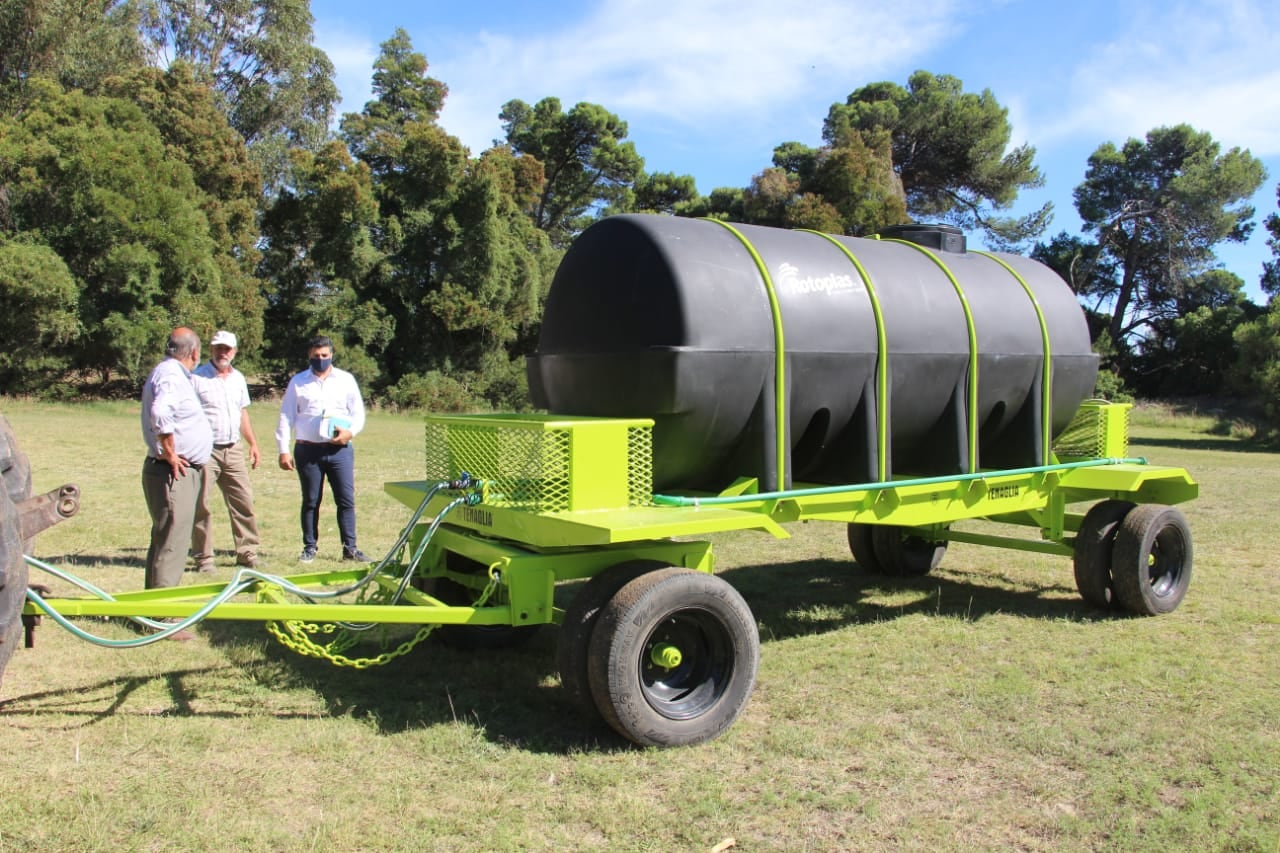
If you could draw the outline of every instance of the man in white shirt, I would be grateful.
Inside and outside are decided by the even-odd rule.
[[[211,359],[194,370],[196,391],[213,432],[213,450],[205,474],[205,483],[197,506],[191,546],[197,572],[211,572],[214,568],[214,551],[211,532],[210,494],[216,482],[228,509],[237,565],[253,568],[258,565],[259,535],[254,511],[252,487],[249,474],[250,467],[256,470],[260,460],[260,449],[248,417],[250,399],[245,376],[231,364],[237,352],[237,337],[229,331],[220,330],[211,338]]]
[[[212,432],[195,391],[191,375],[200,358],[200,339],[193,330],[182,327],[172,330],[166,345],[166,358],[152,371],[142,389],[141,402],[141,431],[147,451],[142,472],[142,488],[152,522],[145,577],[146,588],[173,587],[180,585],[194,521],[196,504],[203,486],[204,470],[212,451]],[[174,639],[190,639],[190,633],[180,632]]]
[[[337,518],[343,550],[342,560],[371,561],[357,548],[354,475],[354,451],[350,442],[364,427],[365,411],[357,382],[350,373],[332,366],[333,346],[329,337],[319,336],[311,340],[308,351],[309,369],[292,376],[282,401],[276,436],[279,452],[279,465],[283,470],[297,470],[302,492],[301,522],[303,546],[298,559],[304,563],[311,563],[317,555],[319,511],[325,477],[329,481],[337,507]],[[295,434],[294,453],[289,452],[290,432]]]

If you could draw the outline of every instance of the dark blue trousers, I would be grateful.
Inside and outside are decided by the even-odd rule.
[[[316,548],[319,512],[324,490],[324,479],[328,479],[337,507],[337,518],[342,545],[346,551],[353,551],[357,548],[354,471],[354,451],[351,445],[341,446],[334,444],[305,444],[295,443],[294,453],[295,467],[301,484],[302,500],[300,517],[304,547]]]

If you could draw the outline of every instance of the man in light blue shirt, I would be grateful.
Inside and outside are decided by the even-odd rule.
[[[166,347],[166,358],[154,368],[143,387],[141,399],[141,429],[147,451],[142,472],[142,487],[152,522],[150,541],[146,563],[146,588],[179,586],[182,578],[193,527],[197,502],[203,488],[204,468],[211,456],[213,443],[212,430],[194,388],[191,372],[200,361],[200,339],[193,330],[181,326],[170,334]]]
[[[325,477],[333,490],[344,560],[371,561],[357,548],[354,473],[354,450],[350,442],[363,428],[365,421],[364,405],[356,380],[350,373],[332,366],[333,346],[330,338],[318,335],[309,344],[309,369],[292,376],[282,401],[276,436],[279,452],[279,466],[285,470],[297,470],[302,492],[301,522],[303,545],[298,560],[309,564],[317,556],[319,511]],[[288,452],[291,431],[295,437],[293,453]]]

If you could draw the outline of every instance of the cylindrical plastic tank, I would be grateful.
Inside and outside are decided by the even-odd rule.
[[[538,350],[527,362],[533,403],[557,414],[654,418],[654,486],[721,490],[739,477],[755,477],[766,491],[798,482],[839,483],[1045,464],[1051,436],[1062,430],[1093,389],[1097,364],[1082,311],[1069,287],[1047,267],[1020,256],[965,251],[963,234],[946,227],[906,226],[875,240],[655,215],[624,215],[601,220],[581,234],[564,257],[548,294]]]

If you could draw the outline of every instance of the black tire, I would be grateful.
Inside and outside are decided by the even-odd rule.
[[[878,574],[884,573],[884,569],[875,554],[873,543],[873,533],[875,526],[866,524],[850,522],[847,526],[847,537],[850,550],[855,562],[865,571]]]
[[[465,650],[495,650],[516,647],[530,641],[542,625],[441,625],[436,632],[440,639],[453,648]],[[427,592],[447,604],[457,606],[468,606],[476,603],[482,591],[448,578],[428,579]],[[446,563],[450,570],[487,578],[487,566],[449,551],[446,555]]]
[[[1171,612],[1178,607],[1185,595],[1191,579],[1193,555],[1191,535],[1186,519],[1178,509],[1170,506],[1152,504],[1135,507],[1125,518],[1118,529],[1113,549],[1111,569],[1116,599],[1128,611],[1137,615],[1157,615]]]
[[[21,529],[15,505],[31,497],[31,479],[29,463],[26,456],[19,449],[10,425],[4,417],[0,415],[0,683],[5,669],[21,637],[21,613],[28,583],[29,569],[23,557],[25,544],[21,538]]]
[[[1074,543],[1073,566],[1077,589],[1085,602],[1102,609],[1110,609],[1114,601],[1114,585],[1111,574],[1112,553],[1117,532],[1122,521],[1136,505],[1132,502],[1117,500],[1104,500],[1089,509],[1082,520]]]
[[[557,651],[557,664],[563,690],[571,703],[586,715],[593,717],[598,713],[590,691],[587,665],[591,636],[603,609],[620,589],[644,573],[663,568],[667,565],[658,561],[634,560],[611,566],[589,579],[575,595],[566,610],[559,632]]]
[[[932,541],[919,536],[905,528],[888,525],[875,526],[872,532],[872,543],[875,556],[885,573],[902,577],[925,576],[939,565],[947,549],[947,541]]]
[[[717,737],[735,721],[746,706],[755,683],[759,657],[759,633],[747,603],[727,582],[708,574],[685,569],[671,568],[646,573],[625,585],[602,610],[591,639],[588,660],[588,682],[598,711],[616,732],[642,746],[677,746],[701,743]],[[673,655],[667,665],[655,659],[665,650]]]

